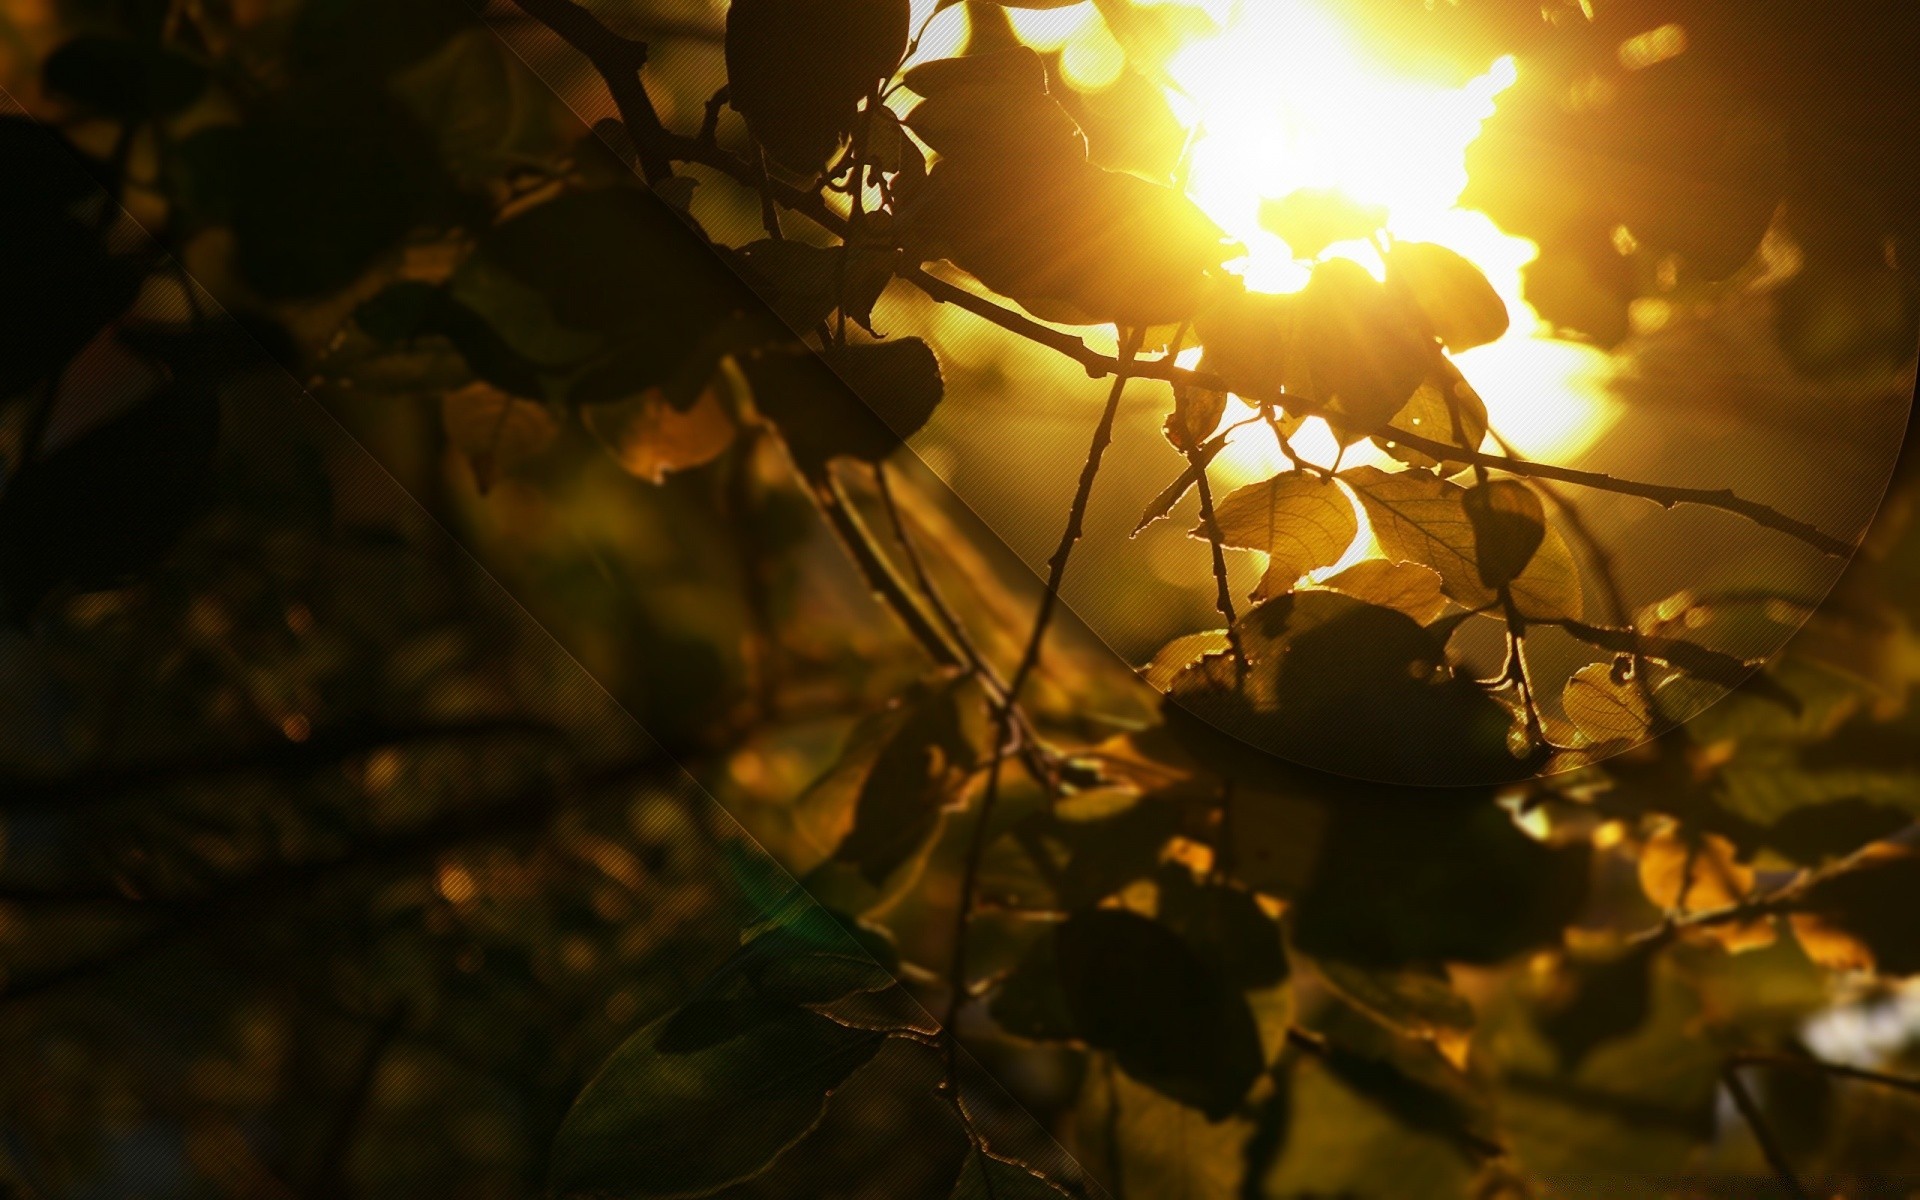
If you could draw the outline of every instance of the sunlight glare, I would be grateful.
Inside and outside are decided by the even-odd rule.
[[[1254,289],[1279,292],[1303,287],[1309,270],[1260,220],[1261,205],[1303,188],[1339,189],[1358,203],[1385,207],[1390,237],[1439,243],[1464,255],[1481,268],[1507,305],[1513,324],[1501,341],[1463,354],[1458,361],[1488,404],[1495,429],[1529,455],[1564,457],[1580,452],[1604,431],[1610,416],[1599,386],[1607,356],[1589,347],[1554,339],[1521,293],[1521,270],[1539,253],[1535,243],[1503,233],[1485,214],[1457,207],[1467,181],[1465,151],[1518,73],[1513,58],[1503,57],[1460,86],[1405,76],[1364,55],[1337,20],[1312,0],[1215,0],[1204,5],[1222,28],[1218,35],[1188,44],[1168,63],[1175,113],[1196,130],[1186,186],[1197,202],[1249,250],[1234,266]],[[1315,461],[1331,461],[1332,436],[1313,422],[1295,444]],[[1345,242],[1329,249],[1380,274],[1383,267],[1372,245]],[[1363,462],[1362,447],[1353,447],[1344,461]],[[1256,466],[1223,458],[1224,468]]]

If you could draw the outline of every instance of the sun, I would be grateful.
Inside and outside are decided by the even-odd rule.
[[[1522,270],[1539,252],[1534,242],[1507,234],[1485,215],[1458,205],[1467,183],[1466,150],[1520,70],[1512,57],[1499,58],[1463,82],[1414,77],[1369,52],[1327,0],[1181,0],[1206,12],[1218,32],[1185,43],[1165,64],[1163,85],[1174,113],[1192,132],[1184,184],[1192,198],[1248,251],[1230,267],[1258,291],[1285,292],[1304,286],[1309,270],[1260,220],[1261,205],[1304,188],[1336,190],[1361,204],[1385,209],[1387,235],[1447,245],[1479,266],[1507,303],[1512,326],[1500,341],[1463,353],[1455,359],[1486,401],[1496,432],[1519,451],[1540,458],[1571,459],[1601,436],[1613,420],[1603,385],[1611,359],[1591,346],[1556,338],[1522,295]],[[1090,0],[1060,8],[1007,10],[1017,34],[1036,50],[1059,53],[1061,83],[1086,92],[1109,86],[1126,66],[1125,54]],[[1216,460],[1230,484],[1263,477],[1287,466],[1270,440],[1247,436]],[[1295,441],[1295,447],[1314,461],[1331,463],[1339,450],[1330,432],[1316,420]],[[1350,257],[1379,274],[1383,267],[1371,243],[1337,243],[1327,253]],[[1342,462],[1385,461],[1365,445],[1349,448]],[[940,31],[956,43],[965,31],[958,21]]]

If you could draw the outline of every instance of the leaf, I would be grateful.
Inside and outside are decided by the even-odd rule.
[[[1545,537],[1546,523],[1543,503],[1533,490],[1517,480],[1495,479],[1471,487],[1462,494],[1461,503],[1473,528],[1476,563],[1482,584],[1495,589],[1511,584],[1528,566]]]
[[[1078,124],[1049,93],[1037,57],[1031,65],[1042,73],[1037,78],[1028,72],[1031,49],[945,61],[972,65],[964,72],[918,75],[921,83],[936,89],[905,115],[904,124],[941,158],[962,164],[1000,162],[1027,169],[1043,169],[1051,165],[1085,162],[1088,142]],[[914,69],[918,72],[946,65],[935,61]]]
[[[1199,450],[1213,434],[1223,418],[1228,398],[1227,393],[1176,384],[1174,388],[1175,406],[1166,419],[1163,430],[1168,442],[1185,454]]]
[[[809,476],[820,476],[829,460],[840,456],[877,464],[927,423],[943,398],[945,389],[939,363],[930,347],[918,338],[901,338],[873,344],[838,347],[819,357],[802,346],[771,347],[743,361],[742,369],[752,388],[755,407],[778,427],[798,467]]]
[[[1384,207],[1361,205],[1337,189],[1300,188],[1280,199],[1262,201],[1259,213],[1260,225],[1286,242],[1297,259],[1316,259],[1331,243],[1368,238],[1384,225],[1387,215]]]
[[[1462,503],[1465,489],[1417,469],[1388,473],[1370,465],[1348,469],[1339,476],[1357,496],[1367,514],[1375,537],[1391,559],[1427,565],[1440,575],[1446,595],[1466,608],[1478,608],[1493,602],[1495,595],[1481,580],[1473,526]]]
[[[490,29],[471,26],[454,35],[433,54],[397,73],[387,86],[437,142],[441,158],[467,187],[481,188],[532,163],[554,159],[564,149],[561,114],[565,112],[552,90]]]
[[[1227,984],[1173,930],[1136,914],[1115,908],[1078,911],[1054,931],[1060,982],[1077,1032],[1088,1044],[1113,1051],[1122,1071],[1218,1121],[1236,1110],[1264,1066],[1258,1029],[1245,998]]]
[[[1422,564],[1374,558],[1363,560],[1322,582],[1320,586],[1378,606],[1402,612],[1421,625],[1429,624],[1443,612],[1448,604],[1439,574]]]
[[[689,410],[677,410],[657,388],[625,402],[591,405],[582,409],[582,423],[625,471],[649,483],[661,484],[669,474],[712,463],[733,444],[738,428],[721,403],[718,392],[710,387]]]
[[[902,75],[901,82],[909,90],[923,97],[932,97],[971,87],[983,87],[1042,94],[1048,91],[1046,66],[1039,54],[1023,45],[957,57],[933,60],[913,66]],[[1065,0],[1066,4],[1081,0]]]
[[[15,621],[26,618],[55,587],[68,583],[84,589],[111,586],[157,563],[207,505],[222,421],[221,407],[213,388],[191,379],[176,379],[122,413],[18,468],[0,493],[0,613]]]
[[[1730,907],[1743,901],[1753,892],[1754,872],[1737,860],[1734,844],[1719,835],[1709,833],[1690,838],[1671,828],[1649,838],[1641,852],[1638,870],[1642,888],[1651,902],[1666,912],[1698,912]],[[1775,939],[1773,919],[1764,917],[1750,921],[1709,926],[1702,931],[1735,952],[1769,946]]]
[[[1358,522],[1350,499],[1335,483],[1296,469],[1236,490],[1214,507],[1215,522],[1226,546],[1264,551],[1270,556],[1264,595],[1290,589],[1293,581],[1312,570],[1337,562],[1358,535]],[[1190,532],[1190,536],[1206,538],[1204,525]]]
[[[1478,450],[1488,433],[1489,419],[1485,403],[1452,363],[1444,360],[1432,375],[1416,389],[1408,403],[1373,440],[1389,455],[1414,467],[1439,468],[1448,474],[1469,465],[1464,455],[1442,461],[1393,440],[1395,431],[1414,434],[1465,450]]]
[[[520,467],[549,448],[558,436],[558,424],[544,405],[510,395],[484,382],[477,382],[444,395],[442,403],[442,425],[450,443],[470,460],[478,490],[484,495],[498,479],[514,474]]]
[[[1222,230],[1183,193],[1126,173],[1110,172],[1070,156],[1031,164],[984,153],[951,155],[936,163],[918,199],[910,228],[914,260],[946,259],[1042,319],[1071,324],[1113,323],[1130,328],[1170,326],[1191,318],[1205,302],[1213,273],[1230,255]]]
[[[103,36],[79,36],[62,43],[45,58],[40,72],[44,89],[50,94],[120,120],[143,121],[174,115],[191,105],[205,90],[209,72],[195,61],[157,45]]]
[[[886,1035],[848,1027],[803,1008],[791,1007],[734,1034],[677,1052],[660,1045],[676,1018],[682,1022],[680,1041],[700,1043],[686,1028],[688,1019],[677,1013],[645,1025],[620,1047],[575,1100],[556,1137],[552,1152],[551,1187],[560,1197],[625,1198],[678,1197],[704,1194],[758,1174],[818,1124],[830,1093],[878,1051]]]
[[[1200,369],[1226,381],[1233,393],[1255,403],[1280,404],[1284,387],[1299,373],[1293,330],[1304,302],[1298,294],[1267,294],[1226,287],[1195,317],[1195,333],[1204,350]]]
[[[1566,958],[1553,991],[1539,1004],[1536,1021],[1556,1050],[1562,1067],[1568,1071],[1576,1070],[1599,1046],[1632,1034],[1648,1020],[1652,1010],[1652,964],[1659,947],[1650,942],[1610,954]]]
[[[788,327],[801,335],[811,331],[838,307],[838,287],[847,256],[844,247],[821,247],[791,240],[762,239],[743,246],[732,252],[747,280]]]
[[[1143,680],[1158,691],[1165,691],[1179,672],[1208,655],[1218,655],[1228,650],[1230,643],[1225,630],[1210,630],[1175,638],[1161,647],[1152,660],[1142,671]]]
[[[1067,1193],[1030,1168],[975,1146],[967,1154],[951,1194],[951,1200],[1064,1200]]]
[[[1584,843],[1550,848],[1525,835],[1491,800],[1424,799],[1414,802],[1390,794],[1376,799],[1344,797],[1329,827],[1311,886],[1295,899],[1291,912],[1293,944],[1317,963],[1340,962],[1376,969],[1442,962],[1497,963],[1532,949],[1557,943],[1587,894],[1590,851]]]
[[[488,230],[449,284],[453,298],[480,315],[516,353],[566,382],[554,398],[589,403],[630,399],[653,387],[669,388],[669,400],[684,410],[697,400],[719,358],[789,334],[703,238],[652,192],[630,186],[565,194],[525,210]]]
[[[302,87],[276,92],[271,102],[250,110],[245,124],[213,124],[183,136],[169,157],[174,173],[179,222],[188,228],[227,226],[235,240],[234,263],[243,280],[262,297],[273,300],[301,299],[337,292],[351,283],[422,224],[447,222],[456,206],[456,187],[432,139],[397,97],[361,81],[335,88],[332,80],[315,80]]]
[[[830,4],[797,4],[787,0],[736,0],[728,7],[725,31],[725,56],[731,106],[743,116],[752,135],[776,162],[801,175],[817,172],[853,131],[858,105],[893,74],[907,51],[911,20],[909,0],[851,0]]]
[[[1159,872],[1159,920],[1171,928],[1232,987],[1250,989],[1271,987],[1284,981],[1290,973],[1278,924],[1248,891],[1221,883],[1196,881],[1188,868],[1173,863]]]
[[[1243,673],[1226,655],[1202,659],[1177,675],[1167,693],[1173,706],[1262,751],[1319,769],[1367,779],[1427,785],[1469,783],[1522,777],[1531,769],[1507,749],[1512,715],[1480,687],[1445,670],[1445,652],[1439,638],[1402,613],[1327,590],[1308,588],[1257,605],[1243,617],[1237,630],[1251,666]],[[1229,747],[1204,744],[1210,736],[1176,721],[1176,729],[1201,759],[1232,753]]]
[[[1403,287],[1425,318],[1429,328],[1450,351],[1458,352],[1498,340],[1509,327],[1509,317],[1504,302],[1477,266],[1454,251],[1433,243],[1396,241],[1385,254],[1389,287]]]
[[[1403,409],[1432,370],[1437,351],[1417,333],[1383,287],[1362,266],[1343,258],[1318,264],[1300,295],[1300,307],[1293,326],[1294,360],[1289,366],[1289,388],[1321,403],[1335,431],[1348,441],[1377,433]]]
[[[876,887],[931,839],[942,814],[983,756],[990,737],[984,697],[976,680],[963,676],[916,689],[856,735],[848,747],[847,776],[837,769],[827,779],[842,778],[832,793],[811,791],[803,805],[820,811],[818,840],[832,840],[831,828],[845,829],[834,850],[836,859],[855,865],[865,879]]]
[[[478,379],[512,396],[538,400],[547,394],[541,366],[514,350],[479,313],[453,297],[447,288],[416,281],[404,281],[390,285],[354,310],[354,321],[375,340],[388,344],[414,341],[422,337],[439,336],[448,339]]]
[[[1353,1007],[1404,1036],[1444,1043],[1456,1042],[1472,1033],[1476,1017],[1470,1003],[1455,990],[1444,971],[1423,965],[1392,969],[1370,968],[1336,960],[1313,962],[1314,969],[1333,991]]]
[[[989,1005],[989,1014],[1007,1034],[1035,1041],[1067,1041],[1075,1036],[1074,1020],[1061,979],[1056,942],[1052,928],[1043,928],[1040,934],[1031,941],[1011,972],[999,985]]]
[[[1568,718],[1593,743],[1640,739],[1649,732],[1651,716],[1642,686],[1631,678],[1624,678],[1621,665],[1612,663],[1594,663],[1581,668],[1568,679],[1562,693],[1562,706]]]
[[[1886,976],[1901,977],[1920,974],[1920,934],[1913,917],[1920,908],[1920,858],[1910,846],[1884,842],[1871,845],[1836,867],[1797,887],[1790,918],[1795,934],[1810,957],[1832,970],[1867,969]]]

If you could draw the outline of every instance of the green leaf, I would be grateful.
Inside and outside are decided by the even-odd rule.
[[[1544,507],[1537,493],[1517,480],[1494,479],[1467,489],[1460,499],[1473,530],[1477,568],[1482,584],[1495,589],[1511,584],[1529,565],[1547,533]]]
[[[1431,330],[1449,350],[1457,352],[1499,340],[1510,324],[1505,304],[1477,266],[1447,247],[1421,242],[1395,242],[1386,255],[1389,287],[1403,287],[1424,316]]]
[[[1054,931],[1059,978],[1076,1031],[1088,1044],[1113,1051],[1119,1066],[1131,1076],[1217,1120],[1235,1112],[1264,1066],[1258,1027],[1246,1000],[1168,927],[1125,910],[1097,909],[1077,912]]]
[[[886,1035],[845,1026],[801,1007],[790,1007],[736,1032],[725,1026],[721,1036],[705,1037],[683,1011],[645,1025],[624,1043],[576,1099],[557,1135],[552,1152],[551,1186],[560,1197],[627,1198],[677,1197],[704,1194],[756,1175],[818,1124],[831,1092],[878,1051]],[[669,1029],[678,1035],[663,1047]]]
[[[951,1200],[1064,1200],[1067,1193],[1030,1168],[987,1151],[976,1145],[969,1150],[951,1194]]]
[[[1270,595],[1289,590],[1296,579],[1314,569],[1334,563],[1344,554],[1358,533],[1358,522],[1350,499],[1336,484],[1305,471],[1288,471],[1236,490],[1215,506],[1214,515],[1224,545],[1266,552],[1271,558],[1261,594]],[[1189,534],[1204,539],[1208,533],[1203,524]]]

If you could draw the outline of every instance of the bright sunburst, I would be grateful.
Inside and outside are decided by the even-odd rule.
[[[1260,220],[1261,205],[1303,188],[1338,190],[1361,204],[1385,208],[1391,236],[1443,244],[1477,264],[1506,301],[1513,324],[1501,341],[1463,353],[1457,360],[1485,399],[1496,430],[1527,455],[1566,459],[1592,443],[1612,421],[1600,386],[1608,356],[1586,345],[1556,339],[1521,295],[1521,270],[1539,252],[1535,243],[1503,233],[1485,214],[1457,206],[1467,182],[1465,152],[1518,72],[1513,58],[1503,57],[1460,86],[1410,76],[1365,51],[1325,0],[1198,0],[1220,32],[1187,44],[1167,63],[1169,102],[1193,134],[1186,186],[1195,200],[1249,251],[1232,266],[1258,291],[1292,291],[1304,285],[1309,271]],[[1054,9],[1008,9],[1017,33],[1037,50],[1059,52],[1063,83],[1088,92],[1110,84],[1124,66],[1124,56],[1092,2]],[[1275,447],[1250,437],[1218,460],[1234,483],[1283,467]],[[1329,463],[1337,451],[1331,433],[1313,421],[1295,443],[1304,454]],[[1329,249],[1381,272],[1378,254],[1367,243],[1344,243]],[[1353,447],[1346,462],[1378,456],[1367,447]],[[958,41],[957,23],[944,32]]]

